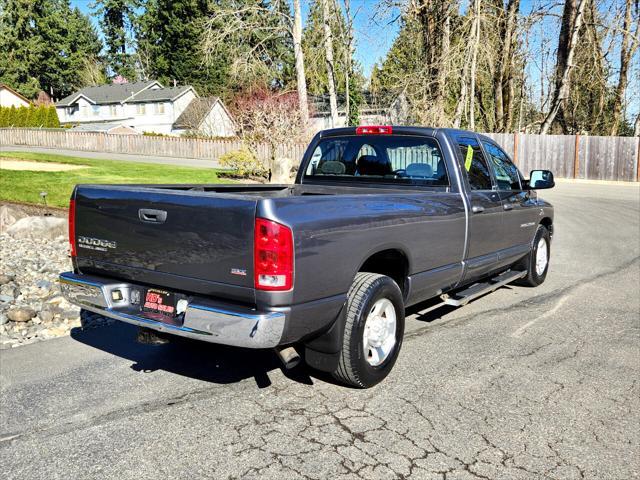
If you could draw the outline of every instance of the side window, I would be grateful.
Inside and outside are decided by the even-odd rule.
[[[472,137],[457,137],[457,141],[461,154],[464,169],[467,173],[469,183],[472,190],[492,190],[492,185],[490,171],[488,165],[477,140]]]
[[[506,154],[500,148],[493,144],[488,142],[483,142],[483,145],[492,162],[499,190],[521,190],[520,176],[517,168],[510,160]]]

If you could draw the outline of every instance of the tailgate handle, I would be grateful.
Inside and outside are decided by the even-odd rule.
[[[140,209],[138,213],[139,213],[139,218],[142,222],[149,223],[165,223],[167,216],[167,212],[162,210],[148,209]]]

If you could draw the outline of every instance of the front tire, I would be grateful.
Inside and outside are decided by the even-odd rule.
[[[360,272],[356,276],[348,294],[347,311],[343,338],[338,367],[333,373],[334,378],[346,384],[360,388],[369,388],[383,380],[393,368],[401,347],[404,333],[404,304],[401,291],[396,282],[389,277],[379,274]]]
[[[550,236],[549,231],[543,224],[538,226],[533,242],[533,246],[531,252],[516,264],[514,268],[517,269],[527,270],[527,276],[513,283],[518,285],[532,287],[538,286],[544,282],[546,278],[549,266],[550,252]]]

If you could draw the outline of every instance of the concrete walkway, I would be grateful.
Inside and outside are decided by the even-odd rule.
[[[26,146],[21,146],[1,145],[0,152],[26,152],[43,153],[72,156],[84,158],[114,160],[147,163],[205,168],[219,168],[218,160],[207,160],[188,158],[135,155],[104,152],[95,152],[71,150]]]

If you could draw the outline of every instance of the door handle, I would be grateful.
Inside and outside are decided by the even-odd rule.
[[[480,206],[472,206],[472,213],[481,213],[485,211],[484,207]]]
[[[162,210],[148,209],[140,209],[138,213],[139,213],[139,218],[142,222],[149,223],[156,223],[160,224],[165,222],[167,217],[167,212]]]
[[[513,206],[511,203],[507,203],[503,204],[503,209],[506,211],[513,210],[514,207]]]

